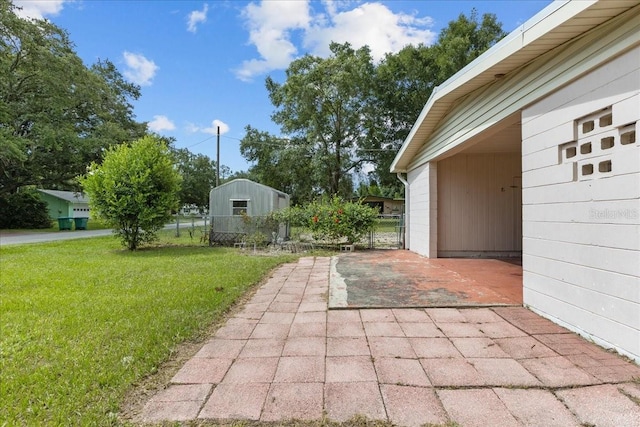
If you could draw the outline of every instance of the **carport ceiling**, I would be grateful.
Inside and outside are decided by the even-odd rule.
[[[490,136],[480,139],[469,141],[469,143],[463,151],[465,153],[517,153],[521,152],[521,125],[519,122],[509,126]]]

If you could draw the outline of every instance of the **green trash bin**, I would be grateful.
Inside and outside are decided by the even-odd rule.
[[[78,230],[86,230],[87,228],[88,217],[77,217],[75,218],[74,219],[75,225],[75,229]]]
[[[72,228],[73,222],[73,218],[67,217],[59,217],[58,220],[59,230],[71,230]]]

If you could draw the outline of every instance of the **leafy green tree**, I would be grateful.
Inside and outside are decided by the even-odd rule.
[[[22,19],[13,12],[15,8],[9,0],[0,0],[0,95],[0,195],[14,193],[22,186],[33,185],[51,188],[70,189],[77,185],[73,178],[84,172],[88,164],[101,158],[105,148],[140,137],[146,132],[146,125],[135,122],[131,102],[140,96],[139,87],[126,81],[110,61],[100,61],[88,69],[77,55],[66,31],[45,20]]]
[[[46,203],[39,196],[35,190],[29,189],[13,194],[9,194],[4,196],[0,195],[0,229],[5,229],[12,228],[17,229],[30,228],[39,229],[51,227],[51,220],[49,216]]]
[[[86,175],[79,180],[89,197],[92,210],[110,226],[129,250],[135,250],[142,244],[155,240],[158,232],[171,218],[171,211],[178,207],[178,195],[180,188],[180,176],[173,163],[173,158],[169,149],[164,142],[153,136],[147,136],[129,144],[123,144],[107,149],[102,164],[92,163]]]
[[[368,139],[376,134],[370,130],[376,125],[372,81],[374,67],[369,48],[365,47],[355,50],[347,43],[343,44],[331,43],[331,54],[327,59],[308,55],[292,62],[286,72],[287,78],[281,85],[269,77],[265,82],[272,104],[277,108],[271,118],[290,139],[286,149],[299,150],[305,155],[311,155],[309,173],[312,177],[312,182],[326,194],[332,195],[339,194],[350,196],[352,191],[351,172],[359,170],[364,162],[358,148],[369,145]],[[274,160],[266,152],[262,158]],[[273,152],[273,148],[267,148],[265,143],[265,151]]]
[[[442,31],[434,46],[407,46],[396,54],[389,54],[379,65],[374,65],[367,47],[355,50],[348,44],[331,43],[331,55],[325,59],[307,55],[291,63],[286,73],[286,81],[280,85],[268,77],[266,81],[272,103],[276,108],[272,118],[290,138],[287,144],[273,144],[275,137],[248,127],[247,137],[243,141],[243,156],[255,163],[250,172],[269,185],[279,188],[297,180],[302,184],[296,191],[296,202],[309,200],[320,194],[351,196],[353,189],[352,176],[366,165],[373,165],[373,171],[369,173],[369,181],[377,183],[382,194],[393,196],[402,194],[404,190],[401,183],[389,171],[390,164],[435,88],[498,41],[505,35],[495,15],[486,14],[480,19],[474,9],[469,16],[462,14]],[[297,173],[295,166],[300,166],[302,173]]]
[[[207,156],[202,154],[195,154],[186,149],[175,149],[174,154],[176,162],[176,166],[182,178],[181,188],[179,195],[180,205],[194,205],[202,209],[207,207],[209,202],[209,196],[211,189],[215,187],[216,183],[216,163]],[[228,172],[229,168],[221,165],[221,175]]]
[[[469,17],[461,13],[457,20],[449,22],[448,26],[439,33],[438,41],[433,47],[435,60],[438,72],[435,83],[439,85],[478,57],[506,35],[495,14],[483,14],[480,20],[476,9],[472,9]]]
[[[254,164],[245,177],[277,189],[291,195],[291,204],[298,204],[310,201],[320,190],[314,183],[312,170],[314,151],[313,146],[302,140],[285,140],[247,126],[245,136],[240,143],[240,150],[243,157]]]
[[[376,98],[378,102],[377,118],[385,125],[378,129],[383,133],[377,138],[372,138],[371,141],[380,144],[371,146],[372,162],[376,167],[372,177],[384,188],[391,188],[385,193],[394,193],[403,190],[401,185],[395,177],[389,173],[390,165],[399,149],[435,88],[492,46],[506,35],[494,14],[485,14],[479,19],[477,12],[474,8],[469,16],[460,14],[457,20],[451,22],[442,30],[436,43],[428,47],[423,45],[413,46],[409,45],[397,53],[387,55],[376,69],[375,80]]]

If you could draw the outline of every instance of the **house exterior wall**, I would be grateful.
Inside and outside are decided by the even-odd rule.
[[[640,146],[637,138],[640,124],[640,47],[637,46],[523,110],[522,116],[523,252],[523,302],[535,311],[595,341],[640,361]]]
[[[479,153],[467,154],[461,153],[438,162],[438,173],[437,186],[438,232],[437,253],[439,257],[499,256],[520,256],[522,248],[521,213],[521,174],[520,153]]]
[[[411,236],[406,240],[407,248],[422,255],[432,258],[437,258],[438,228],[438,204],[437,184],[438,178],[438,162],[429,162],[409,172],[407,178],[410,189],[410,195],[407,200],[408,208],[408,224],[407,229]]]
[[[73,217],[73,207],[71,203],[56,197],[41,192],[39,195],[41,199],[47,203],[47,206],[49,217],[53,219],[56,219],[60,217]]]

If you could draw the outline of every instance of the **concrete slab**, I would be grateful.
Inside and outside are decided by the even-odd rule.
[[[414,351],[408,338],[402,337],[369,337],[369,344],[372,356],[375,358],[384,357],[394,357],[411,359],[412,358],[418,358]]]
[[[392,311],[397,321],[397,322],[406,323],[418,322],[421,323],[429,323],[431,320],[424,309],[393,309]]]
[[[154,423],[164,421],[176,422],[192,420],[196,418],[203,402],[189,401],[159,402],[152,401],[146,404],[141,415],[141,420],[146,423]]]
[[[513,427],[521,427],[521,425],[491,389],[478,389],[448,390],[438,390],[437,394],[450,417],[452,421],[466,427],[481,427],[490,426]]]
[[[261,417],[261,421],[282,421],[296,419],[320,419],[323,414],[323,407],[324,383],[273,383],[267,396],[263,413]]]
[[[383,384],[380,387],[387,413],[390,421],[396,425],[412,427],[418,427],[426,424],[431,425],[437,425],[444,424],[448,421],[448,417],[435,393],[434,388],[426,387],[404,386],[399,385]]]
[[[556,394],[578,418],[583,425],[594,425],[606,427],[629,426],[640,426],[640,406],[632,401],[629,397],[621,393],[616,385],[607,384],[597,386],[577,388],[557,391]]]
[[[530,387],[538,387],[543,385],[537,379],[515,360],[511,359],[497,358],[485,358],[479,359],[467,358],[467,362],[475,368],[484,384],[492,386]]]
[[[223,358],[232,359],[236,358],[246,343],[246,340],[238,340],[220,339],[214,338],[206,343],[198,352],[195,357],[210,358]]]
[[[357,382],[377,382],[378,380],[374,365],[370,356],[345,356],[341,357],[326,357],[326,383]]]
[[[514,417],[520,421],[523,425],[531,427],[579,427],[582,425],[572,413],[550,392],[546,390],[531,389],[497,388],[493,390]]]
[[[465,387],[484,386],[486,384],[480,373],[476,370],[474,366],[466,360],[461,358],[457,359],[452,358],[450,359],[441,358],[439,359],[419,359],[429,379],[434,386],[443,387]]]
[[[366,336],[371,337],[405,337],[404,331],[399,324],[395,322],[363,322]]]
[[[223,383],[228,384],[264,383],[272,382],[278,365],[279,357],[269,357],[267,358],[242,358],[235,360],[233,364],[228,371],[223,380]]]
[[[327,337],[366,337],[362,322],[346,322],[342,323],[336,322],[329,322],[327,325]]]
[[[289,333],[289,337],[293,338],[302,337],[326,337],[326,323],[321,322],[319,323],[296,323],[292,324]]]
[[[269,338],[265,339],[248,339],[244,347],[237,357],[241,358],[271,357],[279,357],[282,353],[285,343],[285,339],[274,339]]]
[[[428,322],[422,323],[423,322],[399,323],[399,324],[406,337],[443,337],[445,336],[441,329],[440,329],[433,323],[429,320]]]
[[[462,355],[467,358],[507,358],[510,356],[502,350],[494,341],[489,338],[450,338],[455,347],[459,350]]]
[[[175,384],[210,384],[219,383],[223,378],[232,364],[234,359],[222,358],[204,358],[194,357],[186,362],[183,366],[173,377],[171,382]]]
[[[417,359],[383,358],[376,358],[374,364],[377,374],[379,384],[391,384],[424,387],[429,387],[431,384],[420,363]]]
[[[197,418],[204,419],[210,419],[223,420],[228,419],[259,420],[270,385],[269,383],[249,383],[247,384],[219,384],[213,391],[213,393],[200,412]]]
[[[327,350],[326,355],[330,357],[333,356],[370,356],[370,352],[367,339],[363,337],[334,337],[336,338],[329,337],[327,340]]]
[[[552,387],[565,387],[570,386],[599,384],[601,381],[586,372],[572,363],[564,357],[559,356],[547,357],[531,359],[524,359],[519,361],[525,368],[539,379],[545,386]]]
[[[320,356],[324,357],[326,354],[326,337],[290,337],[286,341],[282,355],[283,356]]]
[[[542,357],[552,357],[557,355],[555,352],[534,338],[529,336],[520,337],[500,338],[494,340],[503,351],[513,358],[518,359],[528,359]]]
[[[277,370],[275,375],[274,382],[297,383],[321,383],[325,381],[325,360],[324,356],[291,356],[289,357],[281,357],[279,361]]]
[[[409,341],[418,358],[460,358],[463,356],[448,338],[410,338]]]
[[[353,418],[355,416],[363,416],[377,420],[387,420],[386,412],[380,391],[379,386],[377,382],[333,382],[331,383],[326,383],[324,396],[325,402],[325,410],[328,417],[331,420],[343,422]]]

